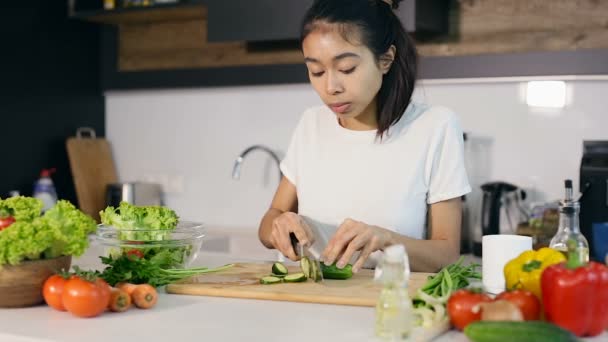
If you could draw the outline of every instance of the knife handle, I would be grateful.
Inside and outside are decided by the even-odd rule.
[[[298,255],[298,248],[297,248],[299,241],[296,236],[295,233],[291,232],[290,232],[289,236],[290,238],[291,244],[295,254]]]

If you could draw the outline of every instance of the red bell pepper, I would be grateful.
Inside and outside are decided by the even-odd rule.
[[[608,267],[600,263],[592,262],[582,266],[578,265],[569,258],[568,262],[550,266],[543,271],[541,278],[542,297],[545,316],[547,320],[579,336],[594,336],[600,334],[608,328]]]

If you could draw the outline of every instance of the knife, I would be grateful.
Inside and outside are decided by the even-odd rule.
[[[323,282],[323,277],[321,265],[318,257],[312,254],[309,246],[305,246],[299,242],[297,238],[293,232],[289,234],[292,246],[296,255],[300,257],[300,265],[303,272],[306,277],[311,279],[316,282]]]

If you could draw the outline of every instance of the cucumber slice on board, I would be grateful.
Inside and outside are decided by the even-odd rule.
[[[289,274],[287,275],[283,278],[285,282],[302,282],[306,281],[307,278],[304,273],[295,273],[293,274]]]
[[[318,261],[317,262],[309,260],[311,268],[310,269],[310,276],[309,278],[316,282],[319,282],[323,280],[323,277],[321,269],[320,269]]]
[[[307,278],[311,278],[311,273],[312,269],[311,266],[311,262],[308,257],[305,257],[305,256],[301,258],[300,263],[301,268],[302,272],[306,277]]]
[[[286,266],[283,263],[279,262],[275,262],[272,266],[272,274],[276,275],[283,276],[288,274],[288,270]]]
[[[281,283],[282,281],[282,279],[278,277],[272,276],[265,276],[260,279],[260,283],[265,285]]]

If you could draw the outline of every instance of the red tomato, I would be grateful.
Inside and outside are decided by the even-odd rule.
[[[512,291],[506,291],[499,294],[496,298],[497,300],[501,299],[509,301],[517,306],[521,311],[525,320],[539,320],[540,318],[541,306],[540,302],[536,296],[529,291],[523,290],[514,290]]]
[[[62,293],[67,279],[59,275],[51,275],[45,282],[43,286],[43,296],[46,303],[53,308],[60,311],[66,311],[65,307],[63,304]]]
[[[481,311],[478,305],[483,302],[490,302],[493,300],[488,296],[481,293],[476,293],[465,289],[461,289],[453,293],[448,300],[447,307],[448,314],[452,323],[457,329],[462,330],[470,323],[481,320]]]
[[[93,317],[98,315],[105,311],[109,304],[110,296],[110,286],[103,280],[99,278],[94,281],[90,281],[77,276],[73,276],[65,284],[62,297],[65,308],[71,313],[79,317]]]
[[[143,258],[144,256],[143,252],[141,250],[137,249],[132,249],[128,251],[127,251],[126,255],[129,257],[133,256],[137,258]]]
[[[6,228],[15,222],[15,221],[14,217],[10,216],[6,216],[8,217],[0,217],[0,231]]]

